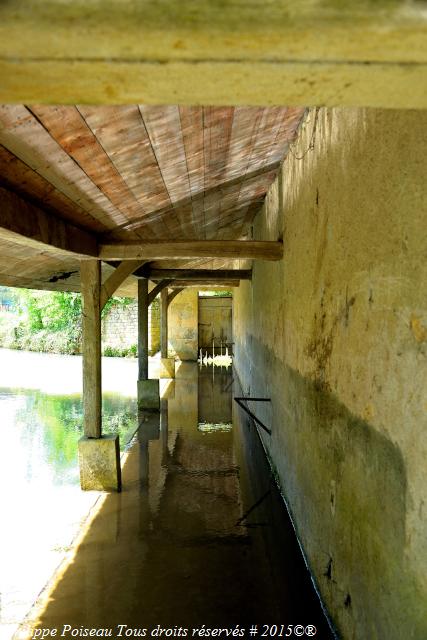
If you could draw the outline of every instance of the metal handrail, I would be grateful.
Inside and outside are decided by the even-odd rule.
[[[249,397],[234,397],[234,399],[237,403],[254,421],[257,424],[265,431],[271,436],[272,431],[248,408],[243,402],[244,401],[267,402],[271,402],[271,398],[261,398]]]

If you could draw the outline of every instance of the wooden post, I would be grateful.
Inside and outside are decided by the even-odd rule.
[[[145,277],[138,279],[138,379],[139,381],[148,379],[148,281]]]
[[[84,435],[89,438],[101,438],[101,406],[102,402],[101,389],[101,331],[100,308],[100,291],[101,277],[100,262],[95,258],[81,261],[81,284],[83,316],[82,320],[83,336],[83,398],[84,420]]]
[[[161,358],[168,358],[168,291],[166,286],[161,292]]]

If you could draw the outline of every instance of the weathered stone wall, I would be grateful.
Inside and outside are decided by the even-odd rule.
[[[137,323],[138,309],[136,301],[124,306],[120,305],[112,306],[108,312],[102,320],[102,336],[103,350],[109,347],[113,352],[117,350],[124,351],[136,346],[138,330]],[[155,299],[149,308],[149,352],[151,356],[160,350],[160,309],[159,300]]]
[[[175,356],[182,360],[197,360],[198,352],[198,290],[193,288],[188,288],[177,295],[169,306],[168,319],[168,353],[170,357]]]
[[[254,239],[284,239],[285,257],[280,263],[255,262],[252,283],[242,282],[234,296],[234,334],[237,370],[246,392],[272,398],[272,408],[257,407],[259,415],[272,422],[272,437],[263,437],[320,592],[342,637],[363,640],[422,640],[427,637],[427,480],[426,476],[427,288],[426,182],[425,175],[427,112],[356,109],[320,109],[317,120],[312,109],[296,143],[255,222]]]
[[[199,329],[198,344],[203,351],[212,354],[213,348],[216,355],[223,351],[227,346],[231,354],[232,350],[232,297],[221,297],[207,296],[198,298],[198,304],[199,320],[198,325]]]

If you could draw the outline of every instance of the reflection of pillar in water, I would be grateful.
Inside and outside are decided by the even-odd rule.
[[[141,428],[138,431],[139,455],[139,477],[140,487],[146,490],[148,489],[149,475],[149,441],[145,434],[143,433]]]
[[[140,425],[137,434],[139,462],[139,491],[140,499],[138,500],[139,510],[139,527],[141,531],[146,531],[149,527],[151,519],[150,502],[149,503],[150,491],[150,441],[154,441],[159,439],[159,414],[147,414],[146,412],[145,417],[140,415]]]
[[[166,466],[168,457],[168,399],[161,399],[160,404],[160,434],[162,446],[162,465]]]

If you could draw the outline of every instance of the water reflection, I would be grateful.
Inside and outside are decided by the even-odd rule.
[[[1,433],[8,441],[9,458],[15,461],[14,466],[7,470],[9,482],[14,482],[14,477],[18,471],[16,467],[16,459],[22,459],[26,481],[31,482],[48,471],[49,478],[45,481],[56,485],[75,484],[79,482],[77,459],[77,442],[83,434],[83,411],[81,395],[50,395],[36,390],[30,391],[7,389],[0,389],[0,409],[2,417]],[[121,449],[125,449],[136,429],[137,423],[136,403],[117,394],[103,394],[103,432],[119,434]]]
[[[141,413],[141,426],[123,468],[123,493],[109,495],[84,531],[80,544],[64,573],[50,593],[46,608],[36,620],[39,626],[54,628],[63,625],[116,628],[117,623],[137,627],[206,625],[211,626],[261,624],[315,624],[319,630],[317,637],[324,639],[330,637],[290,524],[270,473],[256,431],[232,404],[230,371],[198,370],[197,364],[181,363],[175,382],[161,402],[160,417]],[[233,424],[229,430],[199,430],[199,424]]]
[[[1,350],[0,386],[0,434],[2,439],[0,469],[1,505],[0,552],[0,639],[10,638],[65,555],[82,522],[97,499],[98,493],[80,491],[77,458],[77,444],[82,432],[82,401],[78,391],[81,386],[81,358]],[[132,387],[127,396],[111,391],[103,396],[103,430],[120,434],[122,450],[137,428],[136,400],[132,397],[135,387],[134,362],[123,362],[118,365],[121,375],[117,376],[117,387],[132,378]],[[114,389],[113,362],[103,363],[108,388]],[[14,384],[15,388],[5,386],[7,382]]]

